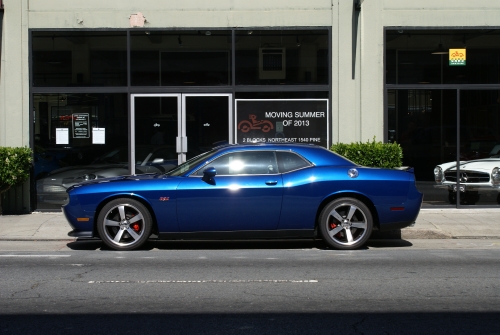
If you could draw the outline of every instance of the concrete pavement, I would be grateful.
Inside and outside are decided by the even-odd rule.
[[[384,233],[374,232],[372,238],[433,239],[500,239],[500,209],[491,208],[485,209],[422,209],[414,227],[405,228],[399,231]],[[76,240],[66,234],[71,230],[62,213],[58,212],[45,213],[41,212],[35,212],[31,214],[0,216],[0,241],[34,241],[38,240],[49,241],[58,241],[62,240],[71,241]]]

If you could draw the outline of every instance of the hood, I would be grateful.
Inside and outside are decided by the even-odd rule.
[[[500,167],[500,158],[487,158],[485,159],[474,160],[468,161],[461,161],[459,166],[460,170],[477,171],[485,172],[489,173],[492,169],[496,167]],[[457,170],[456,169],[456,162],[450,162],[438,165],[444,170],[453,171]]]
[[[103,184],[109,184],[107,185],[118,183],[144,181],[159,179],[165,180],[166,179],[177,179],[179,183],[179,178],[177,177],[165,176],[167,175],[156,173],[149,173],[151,174],[132,175],[120,176],[100,179],[85,181],[72,185],[68,187],[68,192],[74,189],[78,189],[78,188],[92,185]]]

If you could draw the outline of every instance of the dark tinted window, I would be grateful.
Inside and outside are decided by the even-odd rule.
[[[500,84],[500,29],[470,29],[436,30],[399,30],[386,30],[386,84]],[[450,49],[464,49],[465,63],[458,67],[450,61]]]
[[[126,50],[127,42],[125,32],[80,31],[58,31],[42,32],[33,32],[32,43],[32,58],[33,86],[37,87],[78,86],[127,86]]]
[[[310,164],[302,158],[296,154],[289,152],[277,152],[278,164],[280,173],[284,173],[295,170],[303,168],[310,166]]]
[[[236,32],[235,76],[237,85],[281,85],[328,84],[328,76],[331,61],[328,57],[329,39],[328,30],[241,30]]]
[[[273,151],[250,151],[246,152],[239,152],[227,154],[214,160],[214,161],[208,164],[198,171],[196,175],[203,176],[203,170],[209,167],[213,167],[217,170],[217,175],[245,175],[276,174],[278,173],[275,155]]]
[[[231,32],[223,30],[191,30],[187,31],[135,31],[131,33],[131,80],[132,86],[221,86],[230,85],[231,71]]]

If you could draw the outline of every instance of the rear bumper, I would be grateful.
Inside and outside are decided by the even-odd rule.
[[[413,221],[395,222],[387,223],[380,225],[379,231],[383,232],[401,229],[408,227],[414,224],[415,222],[415,220],[411,220]]]

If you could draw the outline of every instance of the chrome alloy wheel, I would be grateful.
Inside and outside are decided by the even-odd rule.
[[[151,233],[151,217],[146,207],[137,201],[130,199],[117,199],[107,204],[102,210],[98,219],[98,228],[102,241],[115,250],[128,250],[137,248],[145,242]]]
[[[372,217],[370,212],[366,205],[357,199],[343,198],[332,202],[324,209],[320,218],[320,230],[325,241],[331,246],[338,249],[354,249],[362,245],[367,241],[371,234],[372,228]]]

